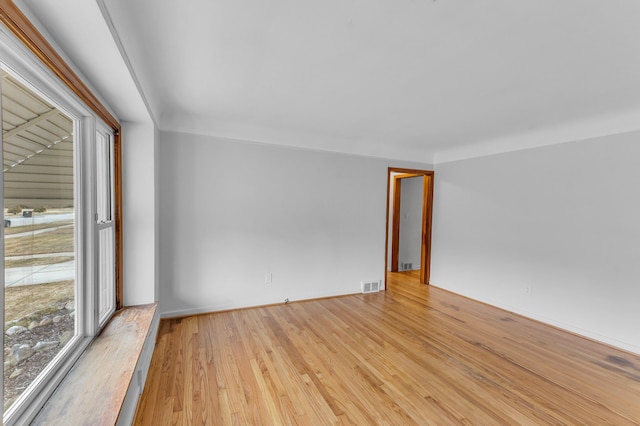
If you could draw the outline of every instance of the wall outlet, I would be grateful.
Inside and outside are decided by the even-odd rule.
[[[530,284],[526,284],[524,287],[524,290],[525,294],[530,295],[532,294],[532,286]]]
[[[265,284],[271,284],[273,282],[273,278],[272,273],[268,272],[269,273],[265,273]]]

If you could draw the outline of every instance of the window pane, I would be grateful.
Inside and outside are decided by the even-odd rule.
[[[107,319],[115,307],[115,267],[114,244],[114,227],[110,226],[99,231],[99,250],[100,260],[98,265],[99,271],[99,320],[101,325]]]
[[[74,161],[74,121],[10,75],[2,73],[2,100],[5,250],[4,255],[5,276],[4,395],[4,412],[22,394],[76,333],[75,318],[76,297],[75,238]]]
[[[96,135],[96,152],[97,194],[97,206],[98,222],[110,221],[112,219],[111,208],[111,137],[98,132]]]
[[[103,325],[115,308],[115,256],[114,227],[112,205],[112,135],[98,130],[96,137],[96,206],[98,226],[98,306],[99,326]]]

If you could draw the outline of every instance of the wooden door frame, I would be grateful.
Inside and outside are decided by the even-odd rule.
[[[400,216],[396,214],[392,214],[390,207],[390,191],[392,183],[394,188],[393,195],[393,212],[397,212],[400,210],[401,188],[401,183],[402,179],[423,176],[423,197],[422,220],[421,252],[420,281],[424,284],[429,284],[430,280],[431,243],[433,207],[434,171],[388,167],[387,192],[385,258],[385,289],[386,287],[386,274],[388,266],[389,240],[389,221],[392,220],[391,241],[392,254],[391,259],[391,271],[397,272],[398,268],[399,235],[400,223]],[[392,176],[393,173],[398,173],[398,175]]]

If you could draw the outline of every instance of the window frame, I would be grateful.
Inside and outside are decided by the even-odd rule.
[[[0,0],[0,20],[11,33],[56,76],[113,131],[113,142],[114,156],[113,160],[114,174],[114,206],[116,271],[115,275],[116,287],[116,310],[123,307],[123,245],[122,222],[122,151],[121,124],[84,83],[44,37],[15,4],[12,0]]]
[[[76,335],[43,371],[34,382],[34,388],[19,398],[3,417],[5,424],[21,424],[32,420],[82,353],[114,313],[122,307],[123,288],[122,283],[122,192],[120,124],[88,89],[11,0],[0,0],[0,21],[4,24],[0,29],[0,50],[6,54],[2,62],[15,74],[23,78],[29,87],[35,88],[35,92],[52,101],[74,120],[75,171],[76,227],[80,236],[76,235]],[[98,226],[95,219],[96,203],[95,139],[98,131],[112,135],[113,144],[112,173],[112,217],[114,229],[115,285],[115,303],[113,311],[104,322],[99,322],[97,302],[99,293],[97,278],[99,258],[97,254]],[[2,229],[0,247],[4,250],[4,234]],[[4,291],[0,300],[4,307]],[[0,375],[0,389],[4,386]],[[0,184],[0,196],[4,195]],[[0,323],[5,324],[3,314]]]
[[[107,311],[103,313],[101,310],[102,303],[101,282],[102,277],[100,271],[102,260],[101,241],[100,232],[108,228],[113,228],[113,239],[112,244],[115,249],[116,229],[114,202],[115,194],[114,176],[115,172],[114,149],[114,143],[115,137],[112,129],[102,123],[97,122],[93,133],[95,139],[91,145],[92,150],[91,157],[93,164],[92,170],[95,174],[93,181],[92,194],[94,198],[93,204],[95,213],[92,220],[94,236],[95,240],[94,245],[95,250],[94,265],[98,268],[95,272],[96,285],[94,286],[96,290],[96,297],[94,301],[96,307],[95,318],[98,329],[102,329],[108,322],[118,308],[117,303],[117,294],[113,294],[114,298],[113,303],[110,303]],[[106,167],[108,171],[107,175],[109,183],[108,200],[109,220],[100,220],[97,198],[99,197],[101,192],[98,188],[98,183],[99,179],[97,174],[101,169],[96,165],[100,158],[97,152],[98,145],[97,138],[100,136],[106,138],[108,153]],[[114,270],[112,271],[115,279],[117,267],[117,257],[114,249]]]

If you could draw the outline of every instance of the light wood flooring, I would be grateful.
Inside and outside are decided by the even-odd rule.
[[[372,425],[449,425],[464,424],[483,425],[506,424],[533,425],[617,425],[640,424],[640,358],[510,313],[419,283],[414,273],[398,273],[389,275],[387,292],[358,295],[165,320],[161,324],[152,364],[135,420],[136,425],[202,424],[270,425],[287,424],[310,425],[341,424]]]

